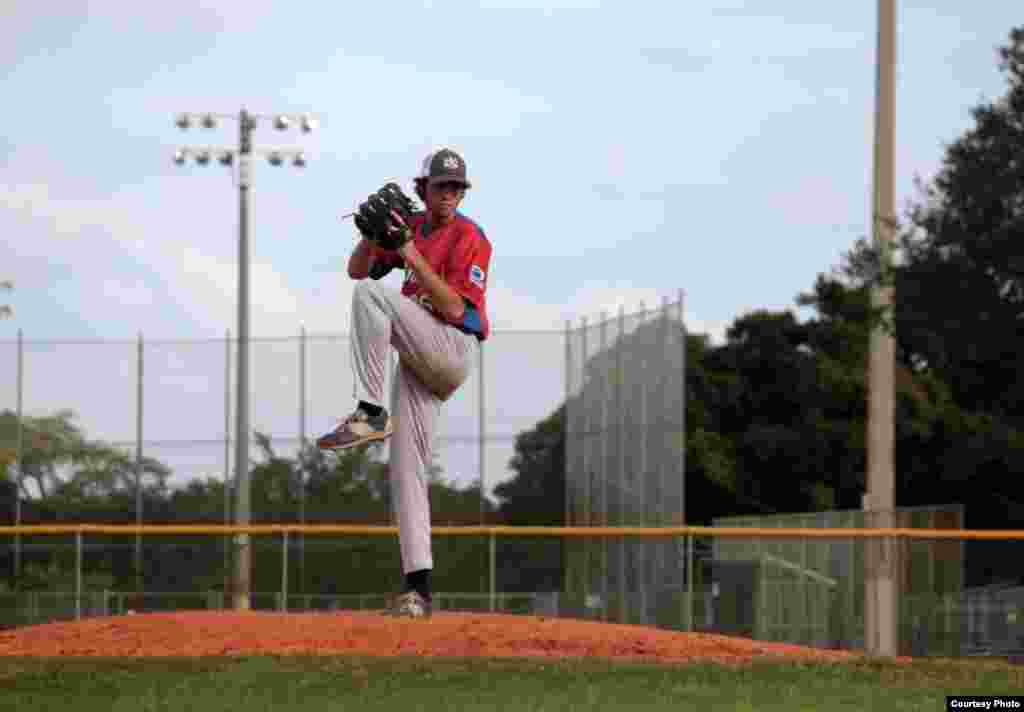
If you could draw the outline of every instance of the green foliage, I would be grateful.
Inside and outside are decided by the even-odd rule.
[[[512,525],[560,525],[564,523],[565,509],[565,451],[564,428],[565,406],[563,405],[531,429],[516,436],[513,456],[508,467],[518,475],[494,487],[494,493],[501,503],[501,511],[503,522]]]
[[[17,589],[23,591],[72,592],[76,591],[76,578],[73,551],[62,551],[61,555],[43,563],[28,563],[25,567]],[[83,571],[82,582],[82,590],[113,590],[116,584],[115,577],[108,571]]]
[[[166,493],[170,469],[155,459],[146,457],[138,464],[132,454],[99,441],[89,440],[75,422],[76,416],[72,410],[62,410],[48,416],[22,418],[22,481],[21,496],[25,499],[38,499],[69,507],[135,490],[137,476],[141,475],[142,486],[146,491],[162,495]],[[18,419],[16,413],[6,410],[0,412],[0,449],[6,454],[5,461],[9,465],[17,443]]]
[[[796,297],[796,305],[814,309],[814,315],[801,324],[791,312],[754,311],[736,318],[723,345],[711,347],[705,337],[688,336],[686,386],[686,463],[687,521],[700,524],[725,515],[860,508],[865,486],[866,377],[871,333],[884,328],[895,336],[897,506],[965,504],[968,526],[1018,528],[1024,524],[1024,483],[1016,474],[1024,470],[1024,378],[1024,163],[1024,28],[1014,29],[999,58],[1009,87],[1005,96],[974,109],[975,126],[947,149],[942,171],[910,212],[910,226],[898,238],[902,261],[894,263],[864,238],[857,240],[832,273],[818,275],[811,290]],[[504,485],[502,511],[518,517],[544,502],[564,497],[564,479],[547,476],[556,453],[564,451],[561,417],[549,419],[517,441],[513,466],[518,478]],[[878,286],[894,287],[896,311],[885,313],[872,299]],[[590,359],[590,369],[611,369],[620,361],[613,348]],[[988,555],[970,558],[975,580],[985,578]]]
[[[1018,378],[1024,362],[1019,346],[1024,330],[1024,162],[1024,28],[1012,29],[1007,45],[999,49],[1000,67],[1008,86],[1005,95],[982,103],[970,110],[975,124],[945,149],[941,170],[927,186],[918,180],[919,198],[909,207],[906,227],[897,240],[904,263],[890,269],[896,296],[894,313],[888,317],[898,337],[901,360],[916,371],[930,370],[949,386],[954,401],[966,410],[999,413],[1020,423],[1019,403],[1024,399],[1024,380]],[[861,240],[845,265],[845,276],[862,285],[877,285],[882,281],[877,267],[882,261],[878,250]]]

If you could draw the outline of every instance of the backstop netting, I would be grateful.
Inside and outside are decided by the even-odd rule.
[[[569,330],[567,339],[566,448],[566,525],[571,526],[671,526],[684,524],[684,404],[685,330],[681,297],[676,303],[664,302],[660,308],[608,317]],[[566,604],[576,615],[620,622],[678,624],[683,616],[684,557],[679,541],[658,539],[569,538],[566,542]]]

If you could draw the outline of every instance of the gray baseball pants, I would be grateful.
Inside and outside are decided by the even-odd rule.
[[[390,460],[391,504],[398,524],[403,573],[433,568],[428,489],[428,468],[431,462],[441,405],[468,377],[479,348],[477,338],[439,320],[423,307],[397,290],[365,278],[355,285],[352,308],[351,360],[354,372],[354,397],[383,407],[385,370],[390,346],[396,349],[399,357],[394,374],[390,410],[395,433],[390,438]]]

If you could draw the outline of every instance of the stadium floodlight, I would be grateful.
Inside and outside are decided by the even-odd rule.
[[[247,527],[251,520],[250,421],[250,346],[249,326],[251,306],[249,283],[250,264],[249,229],[249,208],[253,153],[264,155],[272,166],[281,166],[287,159],[296,167],[304,167],[308,158],[297,148],[281,147],[267,151],[253,151],[252,134],[260,121],[265,120],[276,129],[285,130],[296,124],[306,134],[317,126],[311,114],[251,114],[243,108],[237,117],[240,129],[237,149],[215,146],[181,146],[174,152],[174,161],[181,166],[190,157],[194,157],[197,163],[203,165],[215,160],[225,166],[238,165],[235,183],[239,194],[238,318],[235,426],[235,449],[233,483],[229,483],[225,472],[225,488],[234,492],[234,522]],[[239,534],[233,539],[234,555],[232,592],[235,610],[249,610],[251,605],[252,553],[248,534]],[[234,117],[224,114],[187,112],[176,115],[175,124],[185,130],[195,123],[204,128],[214,128],[221,118],[227,120]],[[141,561],[140,536],[136,541],[136,557]]]

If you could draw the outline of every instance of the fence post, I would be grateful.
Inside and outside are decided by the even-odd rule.
[[[287,611],[288,581],[288,560],[289,534],[286,528],[282,533],[282,540],[283,544],[282,551],[282,583],[281,600],[279,606],[279,610],[283,611]]]
[[[490,610],[494,613],[496,603],[495,599],[496,587],[496,535],[492,527],[489,536],[489,543],[490,557],[489,555],[490,581],[489,587],[490,593]]]
[[[601,480],[600,495],[601,499],[599,524],[606,526],[610,524],[608,508],[609,474],[607,465],[608,457],[608,380],[608,373],[609,369],[605,369],[601,382],[601,430],[599,435],[601,447],[600,465],[597,469]],[[609,609],[608,601],[609,591],[608,585],[609,575],[609,541],[607,537],[601,537],[601,564],[600,573],[602,585],[602,620],[607,622]],[[599,332],[600,343],[599,352],[603,355],[607,353],[607,325],[608,317],[607,312],[602,311]]]
[[[684,305],[684,291],[679,289],[679,313],[682,335],[681,360],[682,366],[681,385],[680,424],[681,435],[680,458],[680,491],[679,489],[681,523],[686,524],[688,520],[686,516],[686,418],[687,384],[686,378],[687,368],[687,334]]]
[[[623,395],[625,375],[623,368],[623,352],[626,342],[624,305],[620,303],[617,320],[618,345],[615,349],[616,369],[615,403],[617,450],[618,459],[617,468],[618,492],[619,496],[617,518],[617,526],[625,526],[631,524],[627,515],[627,504],[629,500],[625,488],[625,465],[626,421],[624,410]],[[627,546],[626,537],[622,536],[619,540],[619,623],[628,623],[628,604],[627,600],[629,591],[626,573]]]
[[[143,400],[144,348],[142,331],[138,333],[137,354],[137,374],[136,437],[135,488],[136,526],[141,528],[142,520],[142,465],[143,447],[142,443],[143,435]],[[141,592],[143,579],[142,566],[142,540],[141,529],[137,529],[135,537],[135,556],[136,590]]]
[[[306,525],[306,471],[303,457],[306,447],[307,394],[306,373],[307,349],[307,333],[304,325],[300,328],[299,357],[299,454],[297,458],[299,486],[299,524]],[[305,591],[305,544],[306,536],[303,530],[297,538],[298,551],[297,582],[297,592]]]
[[[232,487],[231,483],[230,456],[231,434],[230,428],[231,406],[231,341],[230,330],[226,330],[225,337],[225,385],[224,418],[224,501],[223,522],[226,527],[230,520],[230,507]],[[222,609],[227,607],[228,593],[230,589],[230,556],[229,535],[225,534],[222,538],[222,543],[224,551],[224,584],[223,589],[225,594]]]
[[[478,349],[479,359],[478,382],[478,398],[479,410],[478,437],[480,481],[480,524],[485,525],[486,495],[486,450],[485,446],[486,436],[486,414],[485,347],[482,341]]]
[[[640,370],[639,382],[640,404],[640,413],[638,431],[640,466],[634,477],[634,488],[638,491],[640,503],[639,518],[642,526],[650,526],[649,515],[650,507],[648,481],[650,477],[649,468],[649,452],[648,391],[649,386],[647,374],[649,364],[645,353],[638,366]],[[640,594],[641,616],[641,623],[650,624],[648,605],[648,585],[650,581],[651,557],[649,540],[644,540],[639,543],[637,554],[639,562],[638,590]],[[633,334],[640,331],[645,325],[648,317],[645,301],[640,301],[639,321]],[[640,345],[634,340],[634,348]]]
[[[659,351],[665,354],[667,363],[659,368],[658,383],[660,392],[660,403],[658,424],[655,430],[655,446],[657,461],[657,526],[667,526],[674,523],[675,518],[670,519],[671,506],[665,486],[665,472],[668,466],[670,447],[667,442],[670,430],[668,412],[668,407],[671,401],[670,390],[671,383],[670,364],[667,355],[671,337],[669,322],[670,311],[669,300],[666,294],[663,298],[659,317],[658,336],[660,340]],[[666,586],[670,580],[667,562],[671,553],[671,541],[666,539],[657,540],[655,551],[656,557],[655,564],[656,568],[655,581],[662,582],[662,587]],[[655,612],[657,620],[660,596],[656,592],[655,603]]]
[[[17,365],[16,386],[17,390],[16,399],[17,414],[16,447],[15,457],[17,474],[14,501],[14,523],[16,527],[21,525],[21,492],[23,481],[22,473],[23,451],[23,331],[19,328],[17,335]],[[14,536],[14,582],[16,586],[20,576],[21,562],[21,535],[19,530]]]
[[[592,479],[590,469],[590,436],[591,418],[585,379],[586,367],[588,356],[588,317],[582,316],[580,322],[580,386],[579,398],[582,420],[581,427],[578,435],[580,458],[578,473],[581,492],[579,496],[580,506],[578,526],[593,526],[592,513]],[[581,601],[585,609],[587,598],[591,595],[592,577],[591,561],[592,549],[590,537],[578,538],[577,551],[580,567]]]
[[[809,570],[807,558],[807,547],[808,541],[806,537],[801,538],[801,564],[802,570],[800,574],[802,601],[803,613],[802,617],[805,625],[807,626],[805,639],[797,642],[807,645],[814,645],[813,638],[816,626],[816,621],[812,615],[810,598],[808,592],[808,577],[806,572]]]
[[[573,434],[570,407],[573,383],[571,332],[571,322],[566,319],[564,333],[565,359],[564,388],[565,408],[563,416],[564,422],[563,426],[565,435],[566,449],[565,457],[567,470],[572,472],[572,447],[571,442]],[[571,502],[572,483],[567,475],[565,484],[564,499],[564,526],[573,526]]]
[[[687,570],[686,574],[688,591],[686,596],[687,604],[687,628],[688,632],[693,632],[693,594],[694,590],[693,585],[693,555],[694,543],[692,534],[686,534],[686,562]]]
[[[564,499],[564,515],[563,526],[573,526],[573,495],[575,487],[572,476],[576,472],[575,455],[573,409],[570,403],[574,384],[572,361],[571,321],[566,319],[564,334],[565,361],[564,386],[565,404],[563,414],[563,425],[565,436],[565,481],[563,493]],[[563,588],[568,594],[572,590],[575,567],[572,558],[575,548],[571,546],[564,536],[559,541],[563,571]]]
[[[82,531],[80,529],[76,531],[76,567],[75,588],[76,610],[76,620],[81,619],[82,574],[82,561],[83,557],[82,546]]]
[[[763,553],[759,556],[760,564],[760,583],[758,595],[759,597],[759,604],[758,608],[760,612],[757,625],[758,633],[755,637],[760,640],[767,640],[767,636],[769,615],[768,606],[769,598],[768,589],[767,559]]]

